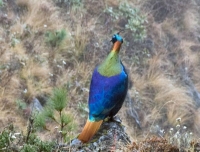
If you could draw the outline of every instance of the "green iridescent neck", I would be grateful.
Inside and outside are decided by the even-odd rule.
[[[119,51],[121,46],[121,42],[117,41],[118,42],[115,42],[111,50],[111,51],[102,63],[99,65],[98,70],[99,73],[104,76],[108,76],[108,77],[116,75],[120,73],[121,73],[122,69],[121,62],[120,64]]]

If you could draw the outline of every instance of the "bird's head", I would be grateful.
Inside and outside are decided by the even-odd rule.
[[[113,35],[111,40],[113,44],[117,41],[121,42],[122,44],[123,42],[123,38],[119,35],[119,31],[118,33]]]

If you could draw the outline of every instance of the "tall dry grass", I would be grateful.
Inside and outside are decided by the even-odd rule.
[[[60,15],[57,8],[55,6],[52,1],[46,1],[48,0],[43,1],[31,0],[17,0],[16,2],[18,6],[25,7],[26,9],[26,10],[21,18],[25,24],[29,25],[35,29],[36,30],[43,29],[45,24],[47,27],[47,29],[60,29],[62,26],[62,22],[59,17]]]
[[[143,112],[139,112],[142,126],[145,130],[150,131],[150,128],[158,124],[162,128],[167,128],[171,126],[174,127],[177,125],[177,118],[182,118],[181,123],[187,126],[191,129],[198,124],[196,120],[198,118],[196,114],[196,109],[195,104],[192,98],[188,93],[188,88],[183,84],[179,81],[179,77],[176,72],[179,65],[173,65],[167,58],[169,52],[163,51],[161,53],[156,55],[149,59],[148,64],[148,70],[144,72],[142,76],[132,73],[133,76],[131,78],[134,83],[134,88],[136,88],[139,93],[140,101],[142,106],[140,107]],[[179,62],[178,60],[177,63],[182,63],[182,58]],[[194,130],[198,132],[198,129]]]
[[[2,108],[2,121],[4,115],[10,117],[17,113],[11,112],[8,115],[8,110],[13,111],[17,110],[15,99],[25,99],[29,102],[34,97],[44,94],[49,94],[54,87],[61,86],[68,88],[69,94],[69,104],[79,124],[82,125],[84,121],[79,110],[78,103],[88,104],[87,103],[90,80],[94,67],[101,62],[108,52],[111,45],[108,41],[112,34],[107,31],[113,31],[120,25],[109,25],[109,20],[105,23],[98,22],[100,17],[95,15],[87,14],[87,10],[73,11],[57,6],[53,1],[46,0],[42,1],[34,0],[17,0],[16,3],[21,9],[17,19],[9,28],[10,32],[6,40],[0,39],[0,45],[5,48],[1,52],[0,60],[1,64],[8,65],[11,63],[16,66],[9,71],[10,68],[2,70],[0,78],[5,80],[0,82],[0,105]],[[199,21],[198,12],[195,7],[191,7],[183,12],[180,19],[178,15],[177,19],[168,17],[161,23],[155,22],[151,11],[144,8],[145,1],[138,1],[136,2],[128,1],[131,6],[140,6],[143,12],[150,15],[152,20],[148,24],[148,34],[154,43],[153,52],[149,58],[145,58],[146,63],[135,65],[131,59],[127,54],[132,55],[134,50],[128,50],[124,42],[121,54],[122,59],[130,73],[129,78],[133,83],[133,87],[129,89],[130,94],[133,99],[137,99],[142,130],[137,130],[127,122],[128,131],[136,138],[140,135],[138,139],[143,138],[153,125],[158,124],[162,127],[166,127],[175,126],[177,117],[182,117],[182,123],[199,133],[200,124],[199,121],[199,109],[196,109],[193,99],[188,93],[188,89],[180,79],[179,69],[183,64],[188,70],[190,77],[198,91],[200,91],[200,85],[199,80],[200,76],[199,65],[200,67],[199,51],[192,51],[190,46],[198,46],[197,39],[193,36],[198,33],[198,25]],[[65,29],[68,35],[59,47],[52,49],[46,45],[44,34],[48,31],[55,31]],[[119,3],[108,0],[102,3],[100,8],[107,5],[116,7]],[[21,126],[25,126],[25,120],[19,116],[15,121],[19,122]],[[11,45],[11,39],[16,38],[20,41],[13,48]],[[126,120],[122,122],[129,121],[125,116],[125,108],[120,114]],[[4,28],[0,27],[0,35],[6,35]],[[183,26],[177,28],[177,23],[182,23]],[[53,58],[49,58],[52,52],[54,53]],[[141,49],[134,46],[129,46],[136,49]],[[134,90],[138,92],[137,98]],[[88,1],[86,5],[92,5]],[[127,43],[132,39],[126,39]],[[182,33],[180,29],[185,29]],[[188,33],[193,33],[191,37]],[[52,79],[55,75],[56,79]],[[23,90],[27,90],[26,94]]]

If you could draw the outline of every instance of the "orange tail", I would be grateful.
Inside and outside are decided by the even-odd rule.
[[[88,142],[98,130],[100,127],[103,121],[104,120],[101,120],[97,122],[92,122],[88,120],[87,121],[82,131],[78,137],[78,139],[82,141],[84,143]]]

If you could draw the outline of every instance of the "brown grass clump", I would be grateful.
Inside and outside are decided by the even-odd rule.
[[[72,66],[74,62],[74,67],[76,63],[83,60],[84,59],[84,55],[86,50],[86,46],[89,38],[87,34],[87,30],[83,29],[83,26],[82,26],[78,24],[77,27],[73,27],[75,28],[73,32],[72,32],[70,28],[68,28],[66,29],[67,33],[67,37],[65,41],[59,46],[59,52],[58,56],[61,60],[62,57],[66,62]]]
[[[198,46],[199,45],[197,45],[193,42],[183,40],[180,44],[180,48],[183,50],[184,54],[184,58],[182,59],[185,64],[189,71],[194,65],[199,65],[200,61],[199,57],[198,59],[198,55],[199,53],[197,52]]]
[[[194,33],[196,35],[199,30],[200,30],[198,24],[199,26],[200,19],[199,21],[198,15],[199,17],[199,12],[198,8],[199,9],[195,1],[191,1],[190,8],[189,6],[183,14],[184,15],[183,20],[183,25],[185,30],[191,33]]]
[[[200,108],[198,108],[195,112],[194,126],[194,127],[198,134],[200,134]]]
[[[165,59],[161,60],[159,60],[163,58],[161,56],[160,58],[154,57],[158,59],[153,58],[150,62],[149,69],[146,74],[142,77],[138,78],[135,83],[136,87],[141,94],[141,96],[146,96],[149,94],[148,99],[142,98],[143,102],[147,105],[148,105],[148,109],[152,109],[149,111],[145,111],[147,112],[144,117],[144,121],[145,123],[148,119],[148,122],[154,122],[154,120],[156,120],[161,119],[166,121],[170,124],[174,126],[175,126],[177,117],[181,117],[183,121],[183,123],[187,124],[191,124],[193,121],[192,116],[193,118],[194,112],[194,103],[191,98],[191,97],[187,95],[187,91],[185,87],[177,86],[176,80],[172,80],[168,75],[163,68],[167,64],[163,62]],[[150,114],[147,113],[150,112]]]
[[[22,70],[21,71],[20,75],[21,79],[25,82],[24,85],[24,89],[28,90],[27,91],[25,94],[26,99],[30,100],[31,99],[41,94],[41,93],[46,94],[47,94],[51,91],[51,87],[49,86],[50,82],[49,75],[49,70],[47,66],[44,66],[35,62],[36,61],[29,59],[25,64]]]
[[[44,30],[44,24],[47,28],[48,29],[53,29],[51,28],[58,29],[62,25],[60,21],[58,12],[56,8],[53,4],[52,2],[48,1],[27,0],[18,0],[16,3],[23,8],[25,8],[27,12],[26,11],[23,17],[22,17],[25,24],[29,25],[35,29],[39,29],[43,28]]]
[[[156,137],[155,136],[151,137],[141,142],[137,143],[133,142],[131,146],[130,144],[129,150],[130,148],[130,151],[134,152],[138,151],[143,152],[153,152],[151,151],[158,152],[179,152],[179,148],[176,147],[176,146],[169,144],[167,140],[160,137]]]

